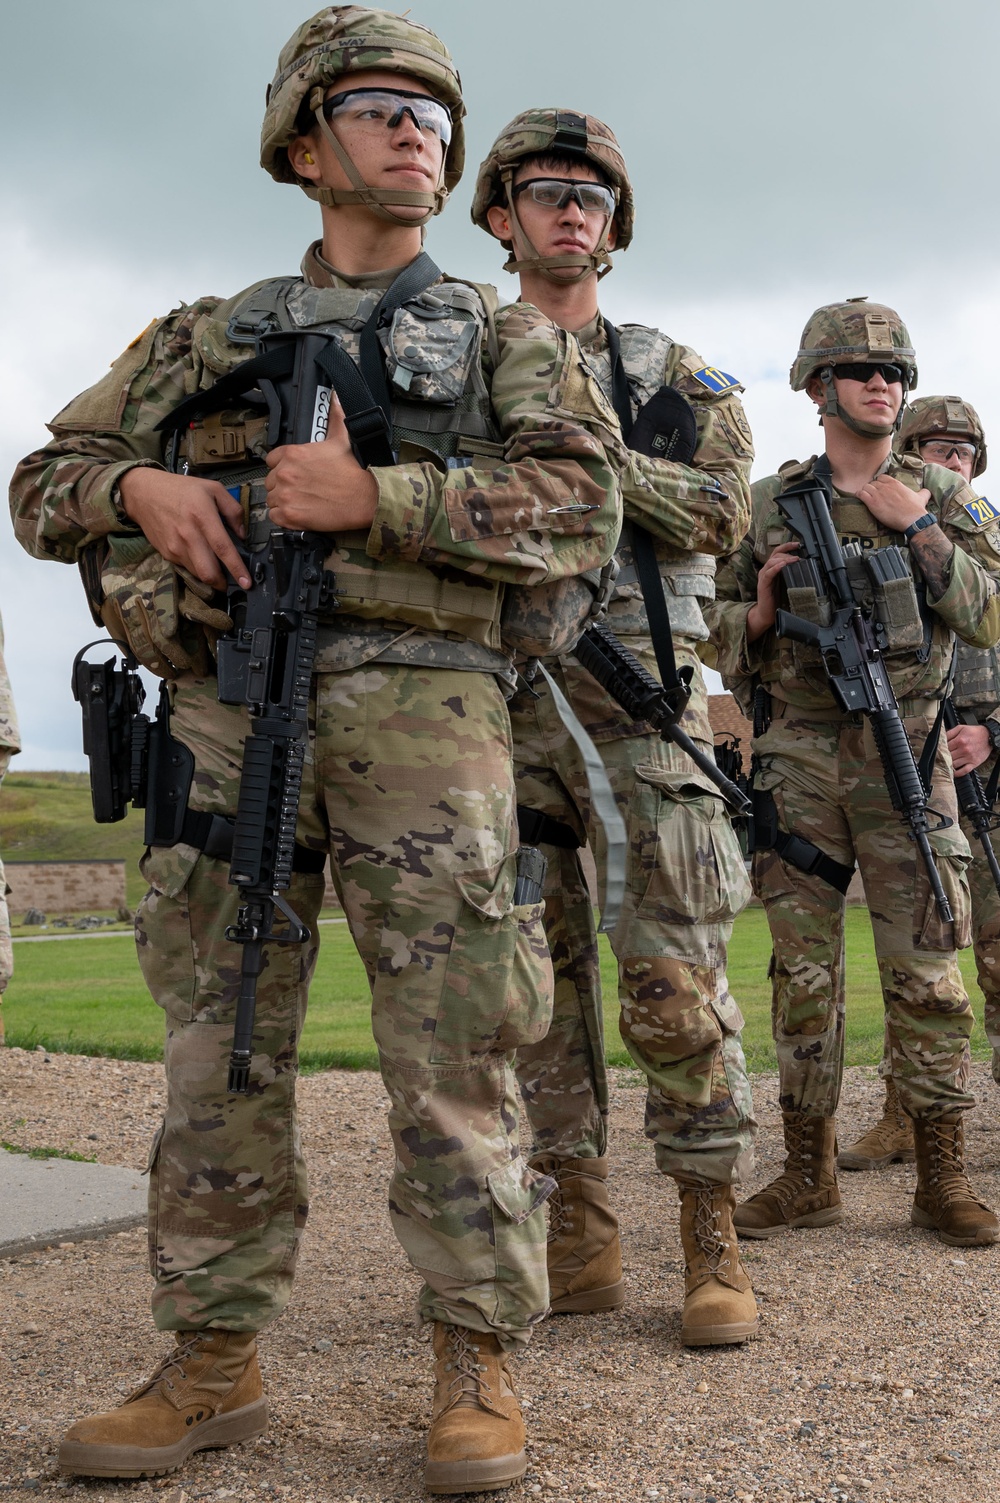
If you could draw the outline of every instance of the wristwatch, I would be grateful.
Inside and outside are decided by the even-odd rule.
[[[987,719],[983,724],[988,734],[992,753],[1000,752],[1000,722],[994,719]]]
[[[905,542],[910,541],[913,536],[919,531],[931,526],[937,525],[937,518],[931,514],[925,512],[912,523],[904,530],[902,535]]]

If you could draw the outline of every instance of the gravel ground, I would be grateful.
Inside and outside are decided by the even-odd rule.
[[[613,1096],[613,1191],[621,1218],[629,1296],[624,1309],[593,1317],[555,1317],[542,1327],[516,1368],[529,1426],[529,1472],[504,1498],[582,1499],[798,1503],[802,1500],[983,1503],[1000,1483],[998,1312],[1000,1250],[953,1250],[908,1225],[912,1167],[842,1177],[849,1218],[841,1228],[792,1234],[744,1250],[761,1306],[761,1336],[744,1348],[685,1354],[678,1344],[681,1264],[672,1187],[657,1178],[642,1132],[642,1091],[634,1076],[618,1071]],[[64,1493],[95,1500],[271,1499],[368,1503],[419,1498],[430,1389],[430,1353],[413,1326],[415,1281],[388,1229],[384,1197],[390,1162],[380,1082],[375,1075],[332,1072],[302,1080],[302,1120],[312,1171],[314,1209],[292,1306],[262,1341],[261,1359],[272,1409],[271,1435],[251,1446],[195,1456],[179,1478],[120,1483],[61,1480],[53,1462],[60,1434],[76,1416],[116,1403],[164,1345],[149,1320],[143,1236],[138,1231],[0,1262],[0,1492]],[[0,1049],[0,1139],[96,1155],[101,1162],[141,1166],[161,1106],[159,1066]],[[968,1151],[975,1182],[995,1207],[1000,1201],[1000,1097],[984,1066],[977,1066]],[[781,1156],[775,1079],[765,1077],[756,1088],[762,1131],[755,1188],[774,1175]],[[850,1070],[845,1087],[840,1132],[849,1140],[872,1113],[880,1090],[870,1071]]]

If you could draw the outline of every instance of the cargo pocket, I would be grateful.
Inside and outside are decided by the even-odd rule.
[[[972,944],[971,896],[966,871],[971,857],[951,849],[942,850],[939,833],[929,836],[942,886],[953,914],[953,923],[943,922],[931,887],[927,869],[919,851],[915,851],[916,871],[914,915],[914,947],[918,950],[947,951],[964,949]]]
[[[545,1037],[551,1017],[553,975],[542,921],[543,903],[512,906],[517,857],[513,853],[488,869],[458,874],[455,881],[462,900],[439,1001],[429,1061],[433,1064],[460,1064],[488,1052],[512,1050]]]
[[[150,886],[139,905],[135,919],[135,931],[138,959],[147,986],[155,1002],[171,1017],[187,1023],[193,1019],[196,982],[194,947],[188,899],[188,882],[201,853],[194,847],[181,843],[173,846],[148,848],[140,863],[140,871]]]
[[[740,846],[723,804],[712,784],[695,771],[667,771],[649,763],[636,766],[637,779],[630,811],[631,886],[639,917],[663,923],[724,923],[733,919],[749,900],[750,890]]]

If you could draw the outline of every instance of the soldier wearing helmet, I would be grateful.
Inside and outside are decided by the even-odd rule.
[[[911,1221],[958,1245],[990,1244],[1000,1237],[997,1219],[972,1191],[964,1171],[962,1119],[974,1101],[968,1089],[968,1042],[973,1020],[955,952],[970,942],[969,845],[960,828],[946,742],[938,744],[932,772],[933,809],[940,821],[929,837],[954,921],[943,921],[902,820],[894,809],[864,717],[843,714],[833,697],[816,648],[775,635],[775,611],[793,597],[800,616],[825,609],[810,572],[795,564],[798,551],[775,500],[781,491],[814,474],[829,492],[833,522],[843,542],[861,550],[902,547],[910,568],[879,616],[886,643],[884,658],[914,754],[927,743],[948,685],[954,634],[973,648],[994,647],[1000,637],[1000,529],[960,474],[925,461],[921,453],[892,454],[906,395],[917,383],[915,355],[907,329],[893,309],[853,299],[818,309],[807,323],[791,373],[792,389],[805,391],[819,409],[826,453],[754,484],[751,528],[741,547],[720,567],[709,657],[754,720],[756,851],[752,876],[772,932],[773,1021],[787,1157],[783,1174],[741,1206],[735,1217],[740,1236],[766,1238],[794,1227],[826,1227],[844,1219],[834,1160],[844,1041],[843,946],[845,890],[858,867],[868,902],[883,991],[891,1068],[902,1109],[913,1123],[918,1171]]]
[[[756,1306],[732,1230],[733,1188],[750,1163],[756,1125],[740,1039],[742,1018],[726,984],[726,949],[733,918],[749,896],[740,848],[716,790],[679,750],[628,717],[570,653],[544,665],[585,728],[598,744],[627,829],[625,899],[610,938],[619,963],[622,1037],[650,1082],[645,1123],[660,1171],[676,1180],[681,1197],[681,1232],[687,1272],[681,1337],[689,1345],[739,1343],[757,1331]],[[632,452],[622,477],[626,528],[607,620],[655,675],[660,673],[635,558],[638,526],[647,545],[661,610],[668,612],[676,660],[694,681],[683,727],[710,749],[712,736],[697,651],[707,632],[701,612],[714,593],[714,559],[737,544],[746,528],[751,441],[736,382],[658,330],[639,325],[611,326],[598,308],[598,280],[633,237],[633,192],[618,141],[602,120],[562,108],[524,111],[501,132],[478,173],[472,215],[509,249],[507,269],[519,275],[521,295],[577,336],[627,434],[644,403],[666,386],[688,421],[684,453],[668,448],[663,458]],[[517,1069],[534,1135],[534,1165],[558,1182],[548,1244],[553,1311],[582,1313],[614,1306],[624,1299],[617,1221],[608,1197],[607,1104],[596,937],[578,846],[590,839],[604,891],[614,859],[590,798],[584,757],[560,717],[557,696],[541,674],[511,704],[522,838],[541,840],[549,861],[545,922],[556,973],[555,1018],[548,1037],[518,1053]]]
[[[989,789],[1000,751],[1000,651],[995,647],[979,649],[957,639],[951,699],[962,723],[946,732],[956,776],[976,770],[985,787]],[[919,397],[906,408],[895,444],[897,453],[918,455],[924,463],[944,466],[970,483],[986,470],[987,454],[985,435],[979,416],[971,404],[955,396]],[[967,873],[971,897],[973,943],[979,983],[985,997],[984,1024],[991,1045],[993,1078],[1000,1084],[1000,955],[996,946],[1000,931],[1000,898],[978,836],[963,814],[961,822],[973,854]],[[885,1082],[885,1101],[881,1117],[859,1140],[839,1152],[838,1166],[845,1169],[870,1170],[915,1158],[912,1122],[900,1107],[887,1048],[880,1069]],[[998,850],[1000,839],[995,832],[990,838]],[[981,497],[981,504],[993,506]]]
[[[543,1203],[554,1186],[521,1157],[512,1051],[547,1031],[552,985],[539,905],[517,899],[518,843],[505,690],[512,688],[517,595],[538,599],[611,559],[620,524],[618,426],[572,339],[531,307],[497,310],[494,291],[444,276],[422,250],[423,228],[460,177],[463,155],[461,83],[446,46],[427,28],[388,12],[344,4],[323,8],[284,47],[266,104],[261,161],[279,183],[296,183],[319,204],[323,237],[307,249],[300,276],[272,277],[226,300],[204,299],[153,323],[100,382],[56,416],[50,443],[19,466],[12,493],[17,533],[30,552],[83,563],[93,609],[170,688],[172,734],[194,757],[181,842],[152,846],[143,860],[149,891],[137,915],[140,959],[152,993],[167,1014],[167,1113],[152,1155],[150,1185],[155,1322],[178,1346],[122,1407],[75,1424],[59,1452],[64,1470],[108,1477],[170,1472],[194,1450],[253,1437],[267,1422],[254,1338],[287,1303],[308,1200],[293,1103],[297,1047],[316,947],[268,946],[259,988],[250,1093],[227,1096],[226,1065],[240,970],[239,950],[226,935],[239,903],[221,850],[236,806],[246,711],[217,701],[213,647],[227,625],[224,571],[249,590],[248,567],[231,534],[253,553],[277,526],[329,534],[336,599],[320,621],[291,906],[315,934],[327,854],[352,934],[371,978],[373,1024],[391,1107],[395,1168],[390,1197],[393,1228],[422,1282],[421,1315],[432,1324],[438,1383],[428,1441],[427,1488],[446,1494],[504,1487],[525,1471],[524,1430],[507,1363],[548,1307]],[[349,384],[305,393],[317,441],[270,447],[259,394],[239,388],[239,370],[262,340],[329,339],[330,369],[356,368]],[[157,423],[188,398],[170,447]]]

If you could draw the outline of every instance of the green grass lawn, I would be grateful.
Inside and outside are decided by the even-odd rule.
[[[130,936],[113,936],[15,945],[15,974],[3,1002],[8,1044],[30,1047],[40,1043],[53,1050],[152,1060],[162,1057],[163,1020],[142,983]],[[321,951],[303,1039],[302,1058],[304,1069],[377,1067],[370,1033],[368,982],[343,923],[323,925]],[[744,1042],[750,1068],[756,1073],[776,1069],[770,1034],[770,989],[766,974],[771,945],[763,910],[752,907],[737,919],[730,956],[730,986],[747,1019]],[[848,1007],[846,1062],[875,1066],[882,1050],[882,1007],[866,909],[848,909],[847,949]],[[612,1064],[630,1064],[618,1036],[614,960],[602,936],[602,962],[608,1054]],[[963,971],[979,1020],[983,1011],[971,949],[961,953]],[[981,1059],[990,1053],[978,1020],[972,1050]]]

